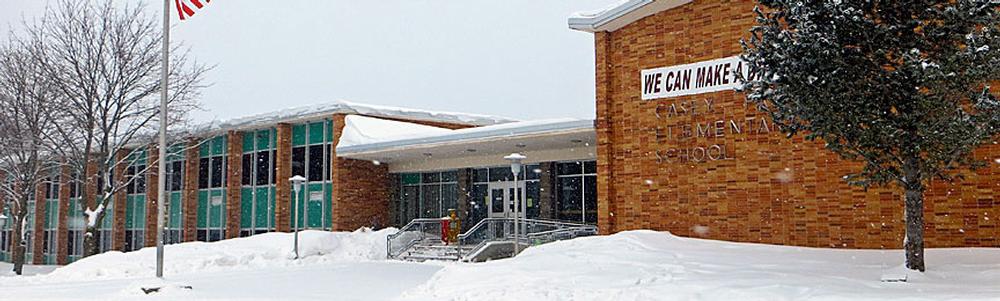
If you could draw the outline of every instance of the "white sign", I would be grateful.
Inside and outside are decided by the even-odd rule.
[[[739,56],[724,58],[681,65],[642,70],[641,79],[642,99],[647,100],[705,93],[727,90],[731,90],[742,85],[737,79],[736,74],[742,74],[745,79],[754,79],[760,75],[756,72],[751,72]]]

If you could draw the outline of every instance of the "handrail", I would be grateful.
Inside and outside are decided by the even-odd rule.
[[[425,225],[436,225],[440,230],[440,219],[434,218],[420,218],[412,220],[395,233],[391,234],[387,237],[387,243],[386,245],[388,258],[394,258],[399,255],[405,250],[408,249],[414,245],[419,241],[426,239]],[[399,238],[405,234],[414,232],[420,233],[419,237],[409,237]],[[393,252],[393,245],[402,246],[397,248],[399,252]],[[392,243],[397,240],[403,240],[398,242]],[[417,231],[413,231],[418,227]]]
[[[474,254],[490,242],[497,241],[512,241],[514,218],[508,218],[494,217],[481,219],[477,224],[464,233],[457,235],[458,243],[450,246],[441,246],[447,248],[454,248],[460,261],[465,259],[463,252],[467,254]],[[523,232],[515,243],[539,244],[568,238],[597,234],[597,227],[590,225],[552,220],[536,219],[519,219],[518,224],[522,225]],[[428,233],[433,233],[434,244],[438,244],[436,232],[440,231],[441,220],[434,218],[424,218],[420,219],[414,219],[395,233],[387,236],[387,257],[396,258],[422,241],[428,241]],[[472,248],[468,248],[471,244]]]

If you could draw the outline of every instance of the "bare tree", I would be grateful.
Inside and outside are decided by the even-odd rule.
[[[64,106],[59,110],[64,120],[56,127],[57,135],[66,143],[57,149],[62,157],[69,158],[75,173],[90,176],[81,180],[87,183],[100,183],[97,196],[84,194],[83,200],[87,221],[84,243],[84,257],[98,253],[98,229],[115,194],[125,188],[131,180],[114,174],[118,166],[131,163],[121,159],[137,147],[153,142],[159,114],[158,99],[162,32],[156,21],[145,14],[142,6],[118,6],[107,0],[98,3],[76,0],[61,0],[48,8],[42,20],[25,24],[35,60],[40,64]],[[182,51],[181,46],[173,45],[172,50],[169,93],[170,124],[184,122],[188,112],[197,107],[196,99],[201,89],[203,76],[209,68],[188,60],[186,51]],[[155,162],[149,162],[148,166],[155,166]],[[88,173],[88,164],[93,170]]]
[[[55,107],[52,92],[41,69],[24,49],[13,43],[0,49],[0,107],[4,108],[0,112],[0,172],[3,176],[0,180],[0,191],[4,196],[4,207],[10,208],[12,231],[11,242],[15,274],[20,275],[25,261],[24,235],[27,230],[28,202],[34,195],[35,189],[50,173],[56,162],[50,157],[53,143],[49,139],[54,128],[52,111]]]

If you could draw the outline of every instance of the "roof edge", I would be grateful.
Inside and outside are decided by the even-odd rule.
[[[560,120],[555,122],[530,125],[524,127],[512,128],[489,129],[489,127],[477,128],[472,134],[461,130],[455,130],[457,133],[452,133],[422,137],[394,140],[365,144],[337,147],[337,155],[353,155],[402,147],[414,147],[453,143],[457,141],[467,141],[498,138],[507,138],[534,135],[541,133],[551,133],[594,129],[594,120],[590,119],[580,120]]]
[[[570,29],[581,31],[594,33],[603,31],[607,32],[614,31],[645,17],[683,5],[691,2],[694,0],[627,0],[602,10],[587,12],[581,12],[575,13],[568,18],[568,25]]]

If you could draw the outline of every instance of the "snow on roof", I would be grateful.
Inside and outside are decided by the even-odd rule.
[[[343,147],[379,142],[402,136],[427,135],[450,133],[453,130],[399,121],[388,120],[357,115],[350,115],[345,117],[345,126],[341,137],[338,144],[338,148]]]
[[[231,129],[247,128],[273,124],[281,122],[292,122],[319,118],[338,113],[364,115],[408,120],[438,122],[478,126],[499,124],[517,121],[516,119],[487,115],[437,111],[355,103],[341,100],[334,102],[289,108],[273,112],[260,114],[220,121],[214,121],[192,127],[191,132],[195,134],[211,133]]]
[[[674,8],[691,2],[693,0],[617,0],[616,2],[602,9],[597,10],[577,12],[570,15],[568,19],[568,24],[569,28],[586,32],[613,31],[640,19],[656,13]]]
[[[379,139],[373,139],[366,143],[350,145],[339,144],[337,148],[338,154],[357,153],[381,150],[383,149],[419,145],[432,144],[516,136],[575,130],[594,130],[593,120],[569,118],[559,118],[557,119],[548,119],[516,122],[472,128],[442,131],[429,131],[422,133],[415,133],[396,135]]]

